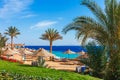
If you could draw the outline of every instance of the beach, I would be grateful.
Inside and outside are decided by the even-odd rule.
[[[18,49],[14,48],[13,50],[9,48],[8,48],[3,51],[5,53],[1,56],[8,58],[9,59],[13,59],[23,62],[23,64],[30,65],[31,65],[33,61],[37,61],[38,57],[39,56],[43,56],[45,60],[45,64],[47,65],[47,69],[48,68],[59,70],[60,70],[75,71],[76,67],[84,64],[80,63],[81,62],[77,60],[64,58],[63,60],[63,58],[59,59],[61,58],[56,58],[56,55],[54,54],[48,53],[50,52],[42,48],[37,49],[39,50],[34,50],[27,48],[20,48]],[[55,60],[50,60],[51,55],[52,56],[54,56]],[[70,53],[69,55],[71,55]],[[8,56],[9,54],[9,58]]]

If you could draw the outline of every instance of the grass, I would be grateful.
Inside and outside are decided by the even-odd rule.
[[[0,71],[3,70],[5,70],[9,72],[12,72],[25,75],[28,76],[35,76],[46,77],[50,77],[54,79],[54,80],[58,80],[59,78],[63,78],[63,80],[101,80],[97,78],[96,78],[86,75],[82,75],[72,72],[63,71],[52,69],[43,68],[37,67],[32,67],[28,65],[23,65],[15,63],[5,61],[1,60],[0,61]]]

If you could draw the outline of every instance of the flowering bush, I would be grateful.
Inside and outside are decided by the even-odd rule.
[[[1,55],[0,59],[11,62],[14,62],[18,63],[23,64],[23,62],[15,59],[9,58],[2,56]]]

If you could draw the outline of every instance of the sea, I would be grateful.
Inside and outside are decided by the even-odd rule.
[[[83,51],[86,52],[85,48],[81,46],[52,46],[52,51],[53,49],[52,53],[58,58],[64,58],[73,59],[78,57],[79,56],[80,56],[79,52]],[[50,46],[25,46],[25,48],[33,49],[38,50],[39,48],[43,48],[49,51],[50,50]],[[66,52],[69,48],[71,51],[75,52],[75,54],[65,54],[65,50]]]

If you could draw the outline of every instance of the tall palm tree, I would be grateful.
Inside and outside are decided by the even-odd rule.
[[[12,27],[8,27],[8,28],[5,33],[5,34],[10,36],[11,38],[11,49],[13,49],[13,38],[20,34],[19,30],[15,27],[11,26]]]
[[[104,48],[108,51],[106,53],[110,52],[109,53],[109,63],[107,67],[106,66],[107,70],[105,76],[105,80],[119,80],[120,78],[120,77],[117,76],[120,76],[120,67],[119,67],[120,62],[119,58],[120,60],[120,38],[119,34],[120,28],[120,2],[119,2],[116,0],[105,0],[105,8],[103,11],[94,1],[90,0],[82,0],[81,3],[81,4],[85,6],[94,14],[95,18],[84,16],[77,17],[74,21],[63,29],[63,32],[66,33],[71,30],[73,30],[77,31],[76,37],[79,39],[82,39],[82,44],[86,44],[85,43],[88,38],[91,38],[98,42],[101,45],[103,45],[107,48]]]
[[[40,39],[47,40],[49,41],[50,45],[50,51],[52,54],[52,45],[53,41],[60,39],[62,39],[62,35],[61,37],[58,31],[57,33],[57,30],[53,29],[48,29],[48,31],[47,29],[43,35],[42,33],[42,37],[41,35]]]
[[[3,36],[0,32],[0,57],[2,53],[2,48],[5,47],[6,41],[9,39],[5,37],[7,36]]]

